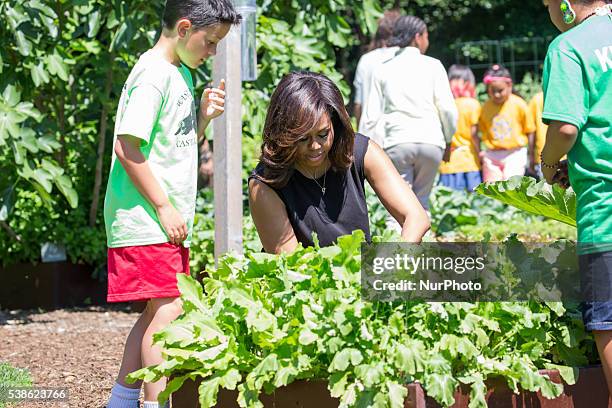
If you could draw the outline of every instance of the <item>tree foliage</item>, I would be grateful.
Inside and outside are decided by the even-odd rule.
[[[74,260],[100,261],[104,255],[104,236],[98,202],[91,224],[88,216],[94,195],[94,185],[98,187],[97,200],[103,195],[103,179],[96,180],[96,168],[100,167],[99,175],[107,174],[109,159],[108,148],[99,155],[100,141],[105,142],[110,138],[117,97],[129,69],[140,52],[153,44],[155,30],[151,31],[148,22],[157,20],[162,6],[143,1],[134,2],[83,0],[63,0],[59,1],[37,0],[22,2],[11,0],[0,4],[0,30],[3,46],[0,50],[0,93],[0,170],[4,176],[0,179],[0,189],[5,192],[1,201],[3,229],[0,244],[3,263],[37,259],[41,242],[50,241],[65,243]]]

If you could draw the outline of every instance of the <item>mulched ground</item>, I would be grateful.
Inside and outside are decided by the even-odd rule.
[[[107,306],[49,311],[0,311],[0,361],[5,361],[15,367],[26,368],[30,371],[35,387],[67,387],[69,394],[69,402],[23,402],[16,406],[26,408],[76,407],[99,408],[104,407],[117,374],[121,360],[125,340],[138,315],[126,306]]]

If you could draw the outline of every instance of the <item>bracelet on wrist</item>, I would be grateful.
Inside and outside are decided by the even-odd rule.
[[[552,169],[557,169],[559,166],[560,162],[558,161],[555,163],[551,165],[552,164],[547,164],[544,160],[543,156],[543,152],[541,152],[540,155],[540,162],[542,167]]]

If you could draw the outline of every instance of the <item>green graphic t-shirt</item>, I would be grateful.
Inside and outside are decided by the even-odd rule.
[[[559,121],[575,125],[579,130],[576,142],[568,156],[570,182],[577,196],[577,216],[579,253],[590,253],[612,250],[612,30],[612,15],[592,17],[556,38],[550,45],[544,66],[543,84],[544,92],[544,102],[543,119],[547,125],[551,121]]]
[[[177,67],[166,61],[154,51],[149,50],[140,57],[124,85],[118,108],[114,134],[114,142],[118,135],[131,135],[141,139],[141,149],[154,175],[174,206],[183,217],[190,233],[183,245],[189,247],[192,233],[197,185],[197,150],[196,113],[191,74],[186,66]],[[154,244],[169,241],[158,219],[155,208],[139,193],[113,152],[110,174],[104,205],[104,212],[108,247],[119,247]]]

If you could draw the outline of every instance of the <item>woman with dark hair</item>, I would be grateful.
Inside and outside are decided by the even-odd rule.
[[[456,130],[458,114],[445,69],[439,60],[424,55],[429,45],[427,26],[421,19],[413,16],[401,16],[396,23],[390,45],[400,47],[394,58],[381,65],[373,75],[372,88],[364,115],[365,127],[364,132],[371,135],[380,120],[384,121],[383,147],[397,169],[402,176],[411,186],[424,208],[428,208],[430,192],[441,161],[448,161],[452,136]]]
[[[388,10],[380,20],[378,28],[366,54],[362,55],[358,62],[353,83],[354,87],[354,99],[353,110],[360,132],[364,124],[362,121],[362,114],[364,107],[367,102],[369,97],[372,75],[376,68],[386,61],[392,58],[398,48],[389,46],[388,43],[392,36],[395,22],[400,16],[399,10]],[[370,135],[375,141],[380,142],[379,138],[377,134]],[[384,130],[379,125],[380,133]]]
[[[364,181],[368,181],[387,209],[403,227],[402,238],[410,242],[419,242],[429,227],[429,219],[410,188],[405,184],[383,151],[366,137],[354,132],[340,92],[334,83],[323,75],[307,72],[293,72],[282,79],[272,96],[265,123],[260,163],[249,179],[249,196],[252,215],[265,251],[271,253],[292,252],[300,242],[304,246],[314,245],[312,234],[316,232],[320,246],[332,245],[338,237],[360,229],[366,233],[366,239],[370,240],[368,211],[365,198]]]
[[[550,44],[544,65],[543,80],[544,106],[542,116],[545,123],[549,125],[544,146],[540,156],[543,175],[548,183],[558,183],[568,188],[568,176],[577,198],[576,212],[579,264],[584,301],[582,313],[586,329],[593,332],[607,381],[609,391],[612,396],[612,61],[609,56],[612,52],[612,2],[600,0],[546,0],[552,22],[562,33]],[[561,157],[567,153],[568,162],[561,162]]]

